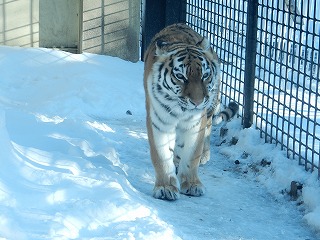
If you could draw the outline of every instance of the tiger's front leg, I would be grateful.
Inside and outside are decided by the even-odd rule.
[[[150,119],[147,119],[148,131],[152,162],[155,170],[156,176],[155,187],[154,185],[153,195],[155,198],[169,200],[175,200],[179,198],[179,194],[180,190],[179,186],[179,182],[176,175],[175,168],[173,161],[173,150],[176,136],[175,131],[161,131],[154,125],[152,123]]]
[[[205,130],[206,126],[206,117],[204,114],[199,122],[199,123],[193,126],[189,129],[179,128],[177,132],[177,145],[175,149],[175,153],[178,157],[180,161],[178,169],[178,178],[180,182],[180,192],[186,195],[196,196],[200,196],[204,194],[205,189],[198,176],[198,169],[200,161],[203,151]]]

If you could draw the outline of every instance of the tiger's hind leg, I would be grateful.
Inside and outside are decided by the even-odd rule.
[[[210,154],[211,156],[210,149],[210,139],[212,127],[212,118],[213,112],[209,113],[208,112],[206,126],[204,137],[204,143],[203,150],[200,161],[201,164],[206,164],[210,159]]]
[[[177,129],[177,143],[180,143],[180,148],[176,146],[175,150],[180,159],[178,171],[178,177],[180,184],[180,191],[182,194],[194,196],[199,196],[204,195],[205,189],[198,176],[198,169],[203,149],[205,129],[205,124],[206,118],[202,116],[202,120],[195,126],[188,130],[182,129]]]

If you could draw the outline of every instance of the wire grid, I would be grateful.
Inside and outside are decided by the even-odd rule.
[[[230,1],[226,0],[222,1],[198,0],[187,0],[186,20],[187,24],[206,37],[210,40],[222,63],[222,84],[221,88],[222,102],[226,104],[231,101],[236,101],[240,106],[243,106],[244,69],[245,54],[246,12],[246,1]]]
[[[320,21],[315,12],[320,10],[319,1],[312,0],[306,1],[293,1],[294,5],[286,5],[286,1],[271,1],[263,0],[259,3],[257,64],[254,109],[257,125],[266,142],[275,142],[285,149],[288,157],[297,158],[300,164],[304,165],[306,170],[313,171],[317,169],[320,177],[320,165],[319,161],[320,155],[320,126],[319,63],[319,47]]]
[[[275,1],[259,0],[258,21],[256,73],[256,78],[254,94],[254,113],[256,125],[265,141],[278,144],[287,151],[287,157],[299,159],[299,164],[304,164],[306,170],[317,171],[320,178],[320,135],[320,114],[319,46],[320,20],[316,13],[320,11],[319,0],[298,1]],[[214,48],[222,62],[222,102],[237,101],[243,108],[243,92],[244,84],[246,25],[247,17],[247,2],[238,0],[231,1],[225,0],[187,0],[186,17],[187,24],[210,39]],[[296,5],[285,5],[288,3],[296,3]]]

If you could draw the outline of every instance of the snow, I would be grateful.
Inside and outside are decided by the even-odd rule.
[[[77,55],[50,49],[17,48],[0,46],[0,213],[0,239],[285,239],[320,239],[320,190],[316,174],[308,173],[294,161],[286,158],[284,152],[274,145],[266,144],[259,137],[259,132],[253,128],[243,130],[239,119],[235,119],[226,125],[228,131],[226,136],[219,138],[220,126],[213,129],[211,146],[212,158],[206,165],[200,167],[200,175],[206,188],[206,194],[200,198],[183,196],[173,203],[152,198],[154,171],[150,160],[145,123],[144,93],[142,80],[143,62],[131,63],[115,58],[85,53]],[[289,194],[291,181],[302,183],[303,187],[297,200],[291,200]]]

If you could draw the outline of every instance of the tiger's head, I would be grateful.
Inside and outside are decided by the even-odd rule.
[[[192,110],[197,109],[201,110],[207,107],[212,101],[214,93],[219,91],[220,81],[220,72],[219,61],[216,55],[212,49],[208,40],[204,39],[198,45],[190,45],[183,43],[167,43],[160,40],[156,42],[156,54],[159,63],[157,67],[159,71],[157,90],[161,91],[166,99],[176,101],[182,110]]]

